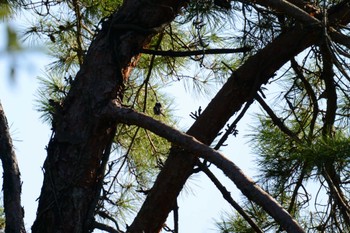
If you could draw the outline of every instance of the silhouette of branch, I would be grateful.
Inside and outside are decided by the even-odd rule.
[[[252,47],[240,47],[242,48],[230,49],[208,49],[204,50],[186,51],[176,51],[170,50],[164,51],[145,49],[141,49],[140,53],[163,56],[174,57],[182,57],[199,55],[214,54],[221,54],[236,53],[247,52],[251,51]]]

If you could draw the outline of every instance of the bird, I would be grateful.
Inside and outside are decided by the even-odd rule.
[[[163,115],[164,117],[164,114],[162,112],[162,107],[161,103],[157,102],[156,102],[153,108],[153,111],[155,115]]]

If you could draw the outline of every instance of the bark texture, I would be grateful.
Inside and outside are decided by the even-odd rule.
[[[2,106],[0,102],[0,158],[2,163],[3,171],[3,190],[4,196],[5,222],[6,226],[5,231],[7,233],[24,233],[25,231],[23,217],[24,219],[24,211],[21,205],[21,182],[19,169],[11,138],[7,121],[7,120]]]
[[[246,102],[254,98],[256,92],[263,84],[267,83],[270,78],[274,76],[276,71],[288,61],[313,44],[318,44],[322,38],[321,28],[315,25],[311,27],[298,26],[282,34],[255,55],[250,58],[239,68],[233,73],[227,82],[209,104],[202,114],[196,121],[188,131],[187,134],[191,135],[200,141],[208,145],[213,141],[219,132],[233,114],[237,112],[242,106]],[[192,154],[185,151],[173,148],[166,162],[164,167],[158,176],[154,185],[130,228],[130,232],[155,232],[160,229],[165,221],[186,181],[191,174],[197,158]],[[329,19],[331,19],[330,25],[340,23],[344,25],[350,23],[349,6],[342,5],[342,10],[334,11],[330,11]],[[249,190],[245,189],[240,189],[244,195],[249,195]],[[293,232],[286,224],[284,228]],[[267,212],[272,213],[265,209]]]
[[[32,227],[32,233],[55,232],[90,232],[93,221],[93,213],[100,190],[101,180],[104,174],[104,165],[102,161],[108,159],[110,146],[115,133],[115,122],[102,120],[97,113],[113,99],[119,102],[123,99],[124,83],[138,60],[139,51],[148,44],[152,36],[174,19],[176,13],[181,6],[181,1],[160,1],[154,4],[150,4],[146,1],[129,0],[125,2],[118,11],[102,24],[102,29],[92,43],[86,55],[84,62],[73,83],[70,92],[61,107],[57,108],[54,118],[53,134],[47,149],[47,157],[44,164],[44,180],[40,196],[37,217]]]

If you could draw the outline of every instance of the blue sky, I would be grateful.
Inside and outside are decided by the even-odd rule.
[[[12,57],[0,52],[0,66],[2,81],[0,87],[0,98],[7,116],[23,180],[22,204],[24,207],[26,228],[30,228],[34,220],[37,206],[36,200],[39,196],[42,182],[42,166],[46,153],[45,149],[51,133],[48,125],[39,119],[40,114],[35,109],[35,102],[38,85],[37,77],[43,75],[46,66],[50,61],[43,51],[36,50],[31,52],[22,53]],[[179,198],[180,232],[190,232],[194,233],[215,232],[214,219],[219,219],[222,212],[231,209],[211,182],[203,174],[194,174],[187,183],[186,190],[181,193]],[[197,109],[199,105],[205,107],[211,97],[204,98],[198,98],[186,92],[183,84],[179,83],[167,89],[168,95],[174,98],[175,114],[180,118],[180,129],[184,130],[192,124],[193,120],[189,117],[189,113]],[[249,116],[239,123],[238,128],[240,132],[237,138],[231,137],[228,142],[230,146],[224,147],[222,152],[231,159],[245,172],[252,175],[253,169],[252,158],[246,143],[247,139],[243,137],[250,120]],[[216,171],[217,175],[224,180],[226,186],[236,199],[241,197],[235,185],[226,179],[221,171]],[[9,63],[14,57],[17,65],[16,71],[15,82],[10,81],[9,74]],[[0,51],[3,51],[5,39],[0,37]],[[4,27],[0,25],[0,35],[4,35]]]

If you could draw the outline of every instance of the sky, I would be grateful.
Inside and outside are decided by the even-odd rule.
[[[23,183],[22,198],[22,204],[25,210],[25,222],[28,232],[34,220],[37,207],[37,200],[39,196],[42,182],[42,167],[46,154],[45,148],[51,135],[50,127],[40,119],[40,113],[35,110],[36,102],[36,94],[39,87],[37,76],[43,76],[45,67],[50,61],[43,50],[38,49],[20,54],[14,57],[0,52],[0,69],[1,73],[0,94],[0,100],[6,113],[18,160]],[[202,174],[194,174],[187,183],[185,190],[181,192],[179,199],[180,232],[202,233],[207,232],[218,232],[215,228],[215,220],[220,220],[220,216],[231,209],[214,185]],[[249,113],[238,125],[239,133],[237,137],[230,137],[228,141],[229,146],[223,148],[222,152],[231,159],[247,174],[251,176],[255,174],[252,155],[247,144],[248,139],[243,136],[248,130],[247,126],[252,122]],[[174,99],[175,113],[180,120],[180,127],[183,131],[193,123],[193,119],[189,117],[190,112],[196,111],[200,105],[204,109],[211,97],[199,98],[186,92],[182,83],[178,83],[167,89],[168,95]],[[214,168],[219,179],[224,180],[224,184],[236,200],[240,199],[240,193],[232,182],[227,179],[222,173]],[[9,68],[11,60],[16,62],[16,69],[15,80],[11,81]],[[0,51],[4,50],[4,26],[0,24]]]

